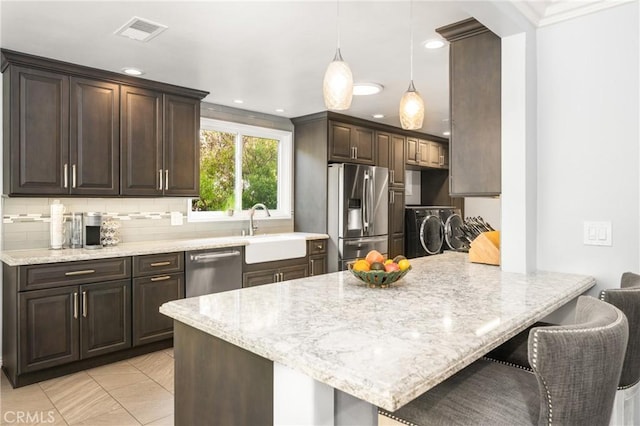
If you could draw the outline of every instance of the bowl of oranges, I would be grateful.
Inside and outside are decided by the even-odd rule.
[[[376,250],[371,250],[364,259],[359,259],[348,264],[348,269],[356,278],[365,283],[370,287],[386,287],[404,277],[411,269],[410,262],[402,255],[397,256],[392,259],[386,259],[381,253]]]

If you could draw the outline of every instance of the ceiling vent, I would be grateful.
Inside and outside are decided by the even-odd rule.
[[[115,34],[135,40],[146,42],[150,40],[168,28],[167,26],[153,22],[149,20],[137,17],[134,17],[115,32]]]

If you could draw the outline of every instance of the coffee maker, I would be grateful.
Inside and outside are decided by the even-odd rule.
[[[101,239],[102,212],[85,212],[83,215],[83,236],[84,248],[89,249],[98,249],[102,248]]]

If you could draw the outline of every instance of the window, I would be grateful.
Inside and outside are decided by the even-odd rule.
[[[263,203],[275,218],[291,218],[292,168],[292,136],[290,132],[201,118],[200,139],[200,198],[190,200],[191,206],[189,220],[193,221],[246,219],[247,211],[257,203]]]

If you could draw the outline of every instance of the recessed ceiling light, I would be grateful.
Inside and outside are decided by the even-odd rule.
[[[373,114],[372,117],[378,119],[384,118],[386,116],[383,114],[377,113],[379,114]]]
[[[277,108],[275,111],[279,113],[281,113],[285,112],[285,110],[281,108]]]
[[[445,43],[442,39],[431,39],[424,42],[424,47],[428,49],[438,49],[444,47]]]
[[[444,131],[443,134],[444,136],[448,136],[450,135],[450,131]]]
[[[139,76],[144,74],[144,71],[143,71],[139,69],[128,67],[124,67],[126,68],[122,68],[122,72],[123,72],[126,74],[134,76]]]
[[[353,95],[358,96],[373,95],[379,93],[383,90],[383,86],[377,83],[354,83],[353,88]]]
[[[237,99],[236,98],[233,102],[237,104],[243,104],[243,100]]]

